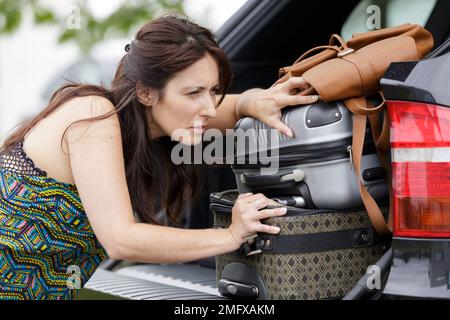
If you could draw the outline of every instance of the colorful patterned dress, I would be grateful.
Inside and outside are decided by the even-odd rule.
[[[84,210],[75,185],[61,182],[47,176],[45,172],[36,167],[31,159],[23,152],[23,140],[8,153],[0,155],[0,299],[73,299],[106,256],[106,252],[95,236]]]

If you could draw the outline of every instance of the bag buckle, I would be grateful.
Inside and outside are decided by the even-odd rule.
[[[351,48],[347,48],[347,49],[340,51],[337,55],[337,57],[341,58],[346,56],[355,52],[355,50]]]
[[[262,253],[260,237],[256,234],[255,234],[244,239],[245,242],[240,247],[239,251],[246,256],[250,256]],[[253,240],[251,244],[250,241]]]

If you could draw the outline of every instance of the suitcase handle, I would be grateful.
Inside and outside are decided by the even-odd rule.
[[[258,187],[270,185],[276,185],[282,183],[287,183],[293,181],[300,182],[306,177],[305,172],[299,169],[295,169],[291,173],[287,173],[272,175],[255,175],[241,174],[241,182],[249,186]]]

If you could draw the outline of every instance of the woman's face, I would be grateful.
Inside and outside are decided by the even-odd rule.
[[[156,138],[162,136],[169,136],[174,140],[178,141],[186,145],[200,144],[208,119],[216,117],[216,100],[215,96],[219,88],[219,75],[217,63],[211,55],[207,55],[186,69],[178,73],[169,81],[164,89],[164,95],[149,108],[148,117],[149,126],[152,138]]]

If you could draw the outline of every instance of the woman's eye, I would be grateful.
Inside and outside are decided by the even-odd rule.
[[[199,93],[199,91],[196,91],[188,93],[188,95],[195,95]]]

